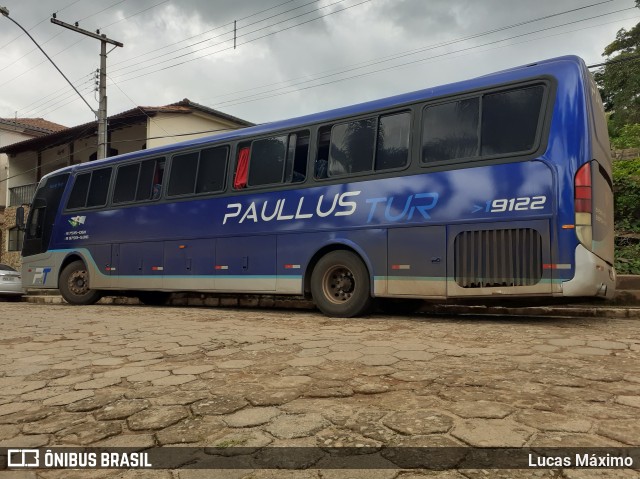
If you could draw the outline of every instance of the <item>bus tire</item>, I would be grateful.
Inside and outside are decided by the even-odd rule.
[[[102,295],[100,291],[90,289],[90,280],[89,273],[84,262],[80,260],[76,260],[65,267],[60,276],[59,287],[61,294],[67,303],[74,305],[89,305],[94,304],[101,299]]]
[[[311,291],[314,302],[321,312],[328,316],[337,317],[352,317],[362,315],[369,311],[372,303],[369,273],[365,265],[357,255],[349,251],[337,250],[327,254],[320,259],[313,270],[311,278]]]
[[[166,292],[158,291],[141,291],[136,294],[137,297],[142,304],[150,306],[159,306],[166,305],[169,299],[170,293]]]

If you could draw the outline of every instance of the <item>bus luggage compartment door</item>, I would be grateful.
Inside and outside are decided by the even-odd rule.
[[[428,227],[413,227],[388,229],[388,292],[393,295],[429,297],[444,297],[446,293],[446,226],[430,226]]]
[[[221,291],[234,291],[238,292],[253,291],[275,291],[276,285],[276,236],[254,236],[252,237],[240,237],[218,238],[216,242],[215,289]]]

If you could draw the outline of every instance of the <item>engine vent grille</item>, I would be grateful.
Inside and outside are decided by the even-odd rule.
[[[464,288],[499,287],[510,286],[530,286],[538,283],[542,276],[542,240],[538,231],[531,229],[512,229],[469,231],[461,232],[456,238],[454,243],[455,259],[455,279],[458,285]]]

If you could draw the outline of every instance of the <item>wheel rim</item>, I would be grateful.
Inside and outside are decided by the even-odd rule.
[[[350,300],[356,289],[357,285],[352,271],[343,265],[336,265],[326,271],[323,277],[322,284],[324,296],[330,301],[335,304],[343,304]]]
[[[88,293],[89,289],[88,284],[88,274],[86,270],[75,270],[69,277],[68,283],[69,291],[73,294],[78,296],[82,296]]]

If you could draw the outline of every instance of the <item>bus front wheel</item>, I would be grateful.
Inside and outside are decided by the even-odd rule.
[[[73,305],[90,305],[96,303],[102,296],[100,291],[92,290],[89,286],[90,282],[89,273],[83,261],[78,260],[71,263],[64,268],[60,276],[59,288],[64,300]]]
[[[321,312],[328,316],[337,317],[352,317],[364,314],[370,309],[372,303],[369,274],[367,268],[359,257],[350,251],[339,250],[328,253],[320,259],[313,270],[311,278],[311,291],[314,302]]]

